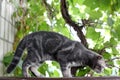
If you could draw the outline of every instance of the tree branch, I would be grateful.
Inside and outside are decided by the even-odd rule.
[[[77,34],[79,38],[80,39],[82,44],[86,47],[88,47],[86,39],[82,31],[82,29],[84,26],[85,25],[80,26],[72,20],[68,12],[68,9],[66,4],[66,0],[61,0],[61,12],[63,17],[67,24],[68,24],[73,27],[76,32],[77,30]]]

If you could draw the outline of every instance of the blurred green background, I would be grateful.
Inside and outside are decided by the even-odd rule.
[[[86,67],[82,69],[78,69],[76,73],[76,76],[120,76],[120,0],[67,0],[67,4],[69,7],[69,12],[71,16],[72,20],[74,20],[76,23],[81,24],[81,19],[85,19],[90,21],[90,25],[86,25],[83,29],[83,32],[85,36],[88,43],[88,47],[93,50],[96,51],[105,50],[101,53],[105,59],[107,64],[107,68],[101,73],[98,74],[89,69],[89,67]],[[17,33],[15,37],[14,47],[12,48],[15,50],[8,52],[5,56],[3,60],[4,65],[7,67],[10,62],[12,58],[19,41],[26,35],[30,33],[43,30],[48,31],[54,31],[66,36],[70,38],[71,39],[80,41],[79,40],[79,39],[76,34],[76,33],[73,28],[67,25],[62,17],[60,10],[60,1],[58,0],[27,0],[25,8],[16,6],[18,8],[17,9],[13,14],[11,18],[19,18],[19,20],[15,22],[15,26],[17,29]],[[58,63],[56,62],[52,62],[48,61],[43,64],[38,70],[39,71],[44,75],[48,77],[61,77],[62,75],[60,71],[60,67]],[[16,69],[12,72],[13,76],[18,76],[18,77],[22,76],[21,70],[22,60],[24,59],[25,55],[24,55]],[[15,5],[14,1],[11,0],[11,3]]]

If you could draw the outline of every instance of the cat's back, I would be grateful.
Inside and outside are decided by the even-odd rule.
[[[68,41],[69,40],[71,40],[66,37],[58,33],[49,31],[37,31],[39,32],[34,32],[27,35],[23,38],[26,42],[27,40],[27,44],[28,43],[32,41],[39,41],[46,42],[47,40],[54,39],[59,40],[63,42],[67,40]]]
[[[50,38],[57,38],[55,37],[60,38],[68,39],[68,38],[58,33],[49,31],[38,31],[40,32],[35,32],[31,33],[24,37],[31,38],[40,38],[40,37],[45,39]]]

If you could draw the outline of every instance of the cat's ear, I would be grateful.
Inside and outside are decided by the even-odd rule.
[[[102,59],[102,56],[98,55],[100,56],[97,56],[98,61],[99,60]]]

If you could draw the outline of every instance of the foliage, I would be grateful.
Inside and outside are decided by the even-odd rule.
[[[88,43],[90,48],[96,51],[98,51],[102,49],[104,49],[104,52],[102,52],[103,57],[105,58],[108,66],[101,74],[98,74],[92,71],[88,68],[81,69],[77,71],[76,76],[89,76],[87,75],[94,76],[120,76],[120,42],[120,27],[119,29],[120,23],[120,1],[118,0],[66,0],[68,1],[69,11],[72,18],[74,20],[79,23],[81,23],[80,19],[85,19],[90,20],[92,25],[89,25],[85,26],[84,31]],[[43,30],[50,31],[55,31],[60,33],[72,39],[75,39],[76,41],[75,33],[73,36],[73,30],[67,25],[65,23],[61,15],[60,8],[60,1],[58,0],[46,0],[49,1],[46,5],[44,1],[45,0],[28,0],[27,4],[27,8],[18,7],[17,11],[15,12],[14,13],[12,17],[14,18],[18,18],[19,19],[16,23],[16,27],[18,31],[16,35],[14,46],[14,50],[15,49],[17,45],[19,40],[24,36],[29,33]],[[58,77],[61,75],[60,74],[57,69],[61,69],[58,67],[57,67],[53,70],[55,71],[49,71],[49,66],[50,64],[46,63],[38,69],[42,74],[46,75],[46,70],[50,77]],[[12,55],[11,56],[10,54],[8,59],[8,56],[5,56],[3,61],[6,66],[10,60],[9,59],[11,59]],[[15,75],[17,75],[21,74],[18,70],[18,73],[15,69]],[[53,67],[58,66],[58,64],[51,64]],[[18,66],[20,69],[22,68]]]

